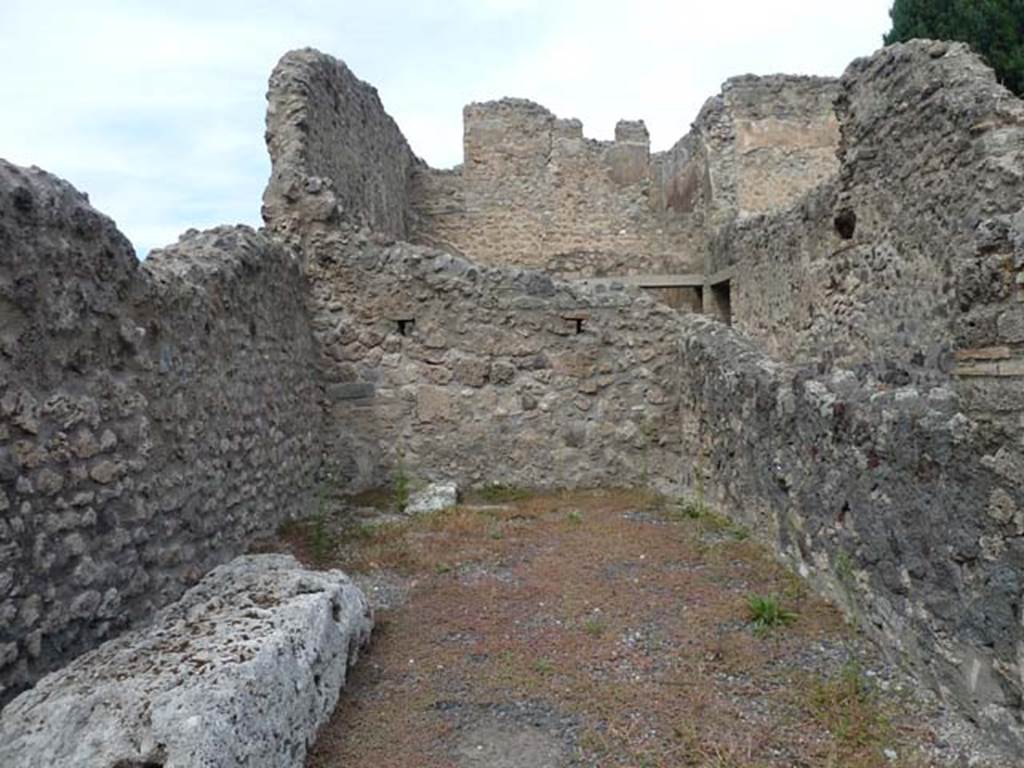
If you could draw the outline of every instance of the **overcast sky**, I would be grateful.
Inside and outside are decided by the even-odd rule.
[[[118,223],[140,253],[173,241],[186,228],[240,222],[258,226],[260,197],[270,169],[263,141],[266,80],[279,55],[294,47],[313,46],[344,59],[356,74],[376,86],[416,153],[438,168],[461,163],[461,108],[466,102],[512,96],[532,98],[563,117],[581,118],[587,137],[610,139],[617,119],[645,119],[656,151],[667,148],[685,133],[704,100],[718,91],[721,81],[736,74],[780,72],[839,75],[850,60],[879,48],[891,0],[614,0],[447,0],[438,3],[407,0],[292,0],[288,2],[189,0],[158,2],[106,0],[0,0],[0,156],[21,165],[35,164],[70,180]]]

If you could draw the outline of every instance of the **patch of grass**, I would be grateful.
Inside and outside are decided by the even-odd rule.
[[[281,523],[277,530],[277,534],[280,538],[287,539],[295,538],[301,534],[303,530],[302,522],[294,518],[288,518]]]
[[[348,537],[361,541],[370,541],[376,538],[378,526],[367,523],[362,523],[348,528],[345,531]]]
[[[691,520],[696,521],[704,532],[721,534],[738,541],[743,541],[749,538],[749,531],[731,520],[713,511],[700,494],[681,498],[675,508],[669,508],[669,518],[675,520]]]
[[[795,602],[800,603],[807,599],[809,592],[806,582],[791,570],[784,569],[780,576],[782,587],[781,597],[788,602]]]
[[[327,481],[320,485],[317,494],[317,510],[308,533],[308,543],[314,562],[323,563],[335,548],[335,539],[328,529],[328,517],[330,512],[331,492],[331,487]]]
[[[606,630],[607,625],[603,618],[595,615],[587,618],[583,626],[584,632],[591,637],[597,638],[603,635]]]
[[[322,510],[314,518],[309,536],[309,543],[311,552],[314,559],[318,562],[323,562],[331,552],[334,542],[333,537],[328,533],[327,528],[326,515]]]
[[[492,483],[477,490],[475,495],[481,500],[490,503],[506,503],[524,500],[530,496],[530,492],[524,489],[514,486],[497,483]]]
[[[582,513],[578,509],[573,509],[567,512],[566,517],[569,523],[574,525],[578,525],[582,523],[583,519]]]
[[[705,501],[699,495],[683,497],[679,502],[677,508],[679,517],[695,520],[699,520],[707,517],[713,514]]]
[[[709,512],[700,518],[700,522],[703,529],[708,532],[718,533],[729,537],[738,541],[743,541],[749,538],[749,531],[742,526],[725,517],[714,512]]]
[[[827,728],[834,738],[842,756],[851,757],[865,753],[876,754],[893,741],[895,731],[888,717],[883,711],[875,690],[865,676],[859,664],[854,661],[846,663],[836,678],[815,682],[810,693],[809,706],[811,716]]]
[[[534,671],[541,675],[550,675],[554,670],[554,664],[550,659],[542,657],[536,660],[533,665]]]
[[[393,499],[396,510],[400,513],[405,511],[409,501],[411,491],[410,486],[410,479],[405,466],[403,450],[399,449],[396,456],[396,463],[393,476]]]
[[[343,500],[347,506],[356,507],[367,507],[383,511],[389,510],[393,502],[393,494],[388,489],[382,488],[374,488],[352,495],[345,497]]]
[[[847,551],[840,548],[834,555],[832,569],[841,591],[841,597],[845,602],[848,610],[856,611],[857,607],[856,578],[854,572],[852,559]]]
[[[748,612],[756,633],[765,633],[773,629],[787,625],[796,620],[798,615],[783,608],[779,599],[775,596],[750,595],[747,599]]]
[[[588,754],[599,756],[607,755],[610,751],[610,749],[607,737],[594,728],[588,728],[580,735],[577,750],[577,756],[582,757]]]

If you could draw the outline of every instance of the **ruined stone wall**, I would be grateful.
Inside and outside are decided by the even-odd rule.
[[[729,79],[724,85],[721,96],[728,125],[708,129],[709,141],[721,141],[724,132],[732,141],[716,153],[718,167],[711,172],[725,181],[719,188],[719,197],[728,200],[730,195],[736,196],[730,203],[715,203],[715,208],[734,208],[738,217],[787,209],[805,192],[838,172],[836,149],[839,139],[839,125],[833,105],[839,89],[836,80],[828,78],[777,75],[766,77],[746,76]],[[736,164],[734,170],[727,169],[730,163]]]
[[[314,435],[322,420],[313,339],[304,312],[305,282],[295,261],[282,248],[243,226],[187,233],[180,242],[139,264],[128,241],[71,186],[37,169],[24,169],[0,162],[0,704],[53,667],[148,615],[180,594],[209,568],[239,553],[253,534],[269,529],[289,514],[300,514],[321,454]]]
[[[696,466],[725,512],[744,517],[785,556],[841,600],[858,619],[961,709],[1019,747],[1024,743],[1021,706],[1024,635],[1020,597],[1024,549],[1024,456],[1021,451],[1020,272],[1024,262],[1020,189],[1024,188],[1024,105],[997,84],[990,70],[964,45],[921,41],[891,47],[853,63],[842,78],[837,110],[842,123],[841,172],[780,214],[749,219],[724,229],[711,249],[709,272],[731,272],[732,322],[757,343],[697,318],[684,318],[682,411]]]
[[[737,217],[785,208],[803,192],[836,173],[835,148],[838,142],[838,124],[832,107],[837,81],[825,78],[748,76],[727,81],[721,94],[707,102],[690,133],[667,152],[650,154],[647,131],[641,122],[619,122],[613,143],[585,139],[579,121],[560,119],[533,102],[513,99],[470,105],[465,109],[464,165],[450,172],[421,167],[414,173],[412,195],[420,219],[414,236],[484,263],[525,265],[568,277],[702,273],[709,238],[716,228]]]
[[[343,62],[309,48],[285,53],[273,71],[269,81],[266,137],[272,165],[272,175],[264,195],[263,218],[277,235],[294,239],[302,228],[301,222],[351,222],[399,237],[406,237],[411,217],[408,187],[410,174],[421,162],[412,152],[398,127],[384,109],[375,88],[355,77]]]
[[[869,367],[881,380],[896,384],[923,378],[942,380],[954,370],[973,413],[989,412],[994,420],[1019,429],[1015,414],[1022,410],[1021,377],[1024,373],[1024,210],[1019,192],[1024,186],[1024,104],[996,83],[993,73],[964,46],[921,42],[890,47],[873,57],[855,62],[843,77],[839,111],[842,122],[841,171],[836,183],[822,186],[784,214],[751,220],[725,231],[713,248],[711,271],[738,264],[733,284],[733,320],[787,359]]]
[[[519,98],[471,104],[464,109],[464,163],[451,170],[433,170],[416,158],[372,87],[357,79],[342,62],[310,49],[287,53],[272,73],[268,95],[267,140],[274,170],[264,197],[264,219],[273,231],[297,244],[307,223],[363,225],[374,231],[438,247],[483,264],[536,268],[567,278],[703,273],[711,237],[718,228],[738,217],[785,208],[802,193],[836,172],[837,121],[831,105],[837,90],[834,79],[782,76],[733,78],[704,107],[691,132],[667,152],[651,154],[647,129],[641,121],[620,121],[613,142],[585,139],[580,121],[559,118],[543,107]]]
[[[356,489],[391,484],[400,454],[404,470],[414,481],[455,479],[464,487],[498,483],[530,487],[581,487],[642,484],[669,490],[678,486],[679,454],[674,373],[678,365],[676,313],[635,292],[589,289],[558,282],[539,272],[477,266],[438,250],[339,232],[308,255],[313,289],[314,324],[323,353],[334,437],[329,452],[336,472]]]
[[[964,403],[949,386],[890,387],[838,367],[825,376],[771,359],[756,343],[720,323],[697,315],[680,316],[683,366],[678,369],[684,439],[690,481],[701,475],[708,499],[724,513],[743,522],[814,583],[837,599],[895,660],[912,665],[932,687],[999,738],[1024,746],[1021,703],[1024,666],[1021,593],[1024,571],[1024,460],[1017,442],[999,440],[964,413]]]
[[[690,242],[696,235],[688,223],[654,208],[651,199],[649,136],[642,122],[619,122],[613,143],[585,139],[579,120],[560,119],[541,106],[518,98],[470,105],[464,111],[464,164],[453,173],[420,168],[414,177],[413,200],[421,219],[415,237],[465,255],[480,263],[538,268],[565,276],[590,276],[698,271],[700,259]]]

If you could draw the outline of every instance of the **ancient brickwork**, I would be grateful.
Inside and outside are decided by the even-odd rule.
[[[710,233],[736,217],[783,208],[805,191],[836,172],[837,122],[831,105],[837,89],[834,79],[781,76],[733,78],[704,108],[690,133],[668,152],[651,154],[647,129],[641,121],[619,121],[613,142],[585,139],[580,121],[560,118],[533,102],[515,98],[470,105],[464,109],[464,163],[453,170],[433,170],[417,159],[371,87],[356,78],[343,63],[309,48],[284,55],[271,77],[268,98],[267,138],[274,171],[264,197],[264,219],[276,233],[298,243],[304,222],[362,224],[378,232],[439,247],[483,264],[538,268],[565,278],[703,273]]]
[[[288,239],[298,236],[296,222],[351,222],[399,237],[406,237],[410,218],[408,187],[410,173],[420,164],[396,124],[383,108],[375,88],[356,78],[344,63],[310,48],[288,52],[278,63],[269,80],[266,139],[272,163],[272,175],[264,196],[263,218],[275,233]]]
[[[239,553],[251,536],[300,511],[321,451],[312,434],[321,421],[318,393],[310,373],[316,361],[303,304],[305,282],[296,263],[283,249],[247,228],[225,227],[184,236],[180,242],[139,265],[127,240],[72,187],[40,171],[0,163],[0,498],[0,703],[60,662],[110,636],[173,599],[211,567]]]
[[[839,166],[835,154],[839,136],[839,125],[832,105],[838,93],[837,81],[827,78],[784,76],[757,77],[745,76],[728,80],[723,86],[722,99],[732,141],[717,154],[719,169],[729,162],[736,163],[733,173],[711,173],[733,181],[733,189],[720,191],[719,196],[725,197],[734,190],[735,200],[733,206],[717,202],[716,208],[734,207],[738,218],[787,209],[806,191],[836,174]],[[724,127],[718,126],[720,136]]]
[[[467,106],[465,113],[464,165],[450,172],[418,167],[413,177],[413,201],[420,218],[415,237],[484,263],[529,266],[567,277],[702,273],[709,232],[736,217],[785,208],[799,195],[836,172],[835,150],[839,128],[831,105],[837,91],[836,82],[827,78],[747,77],[728,80],[721,95],[708,101],[688,135],[667,152],[650,154],[648,133],[642,122],[619,122],[613,143],[585,139],[579,121],[560,119],[533,102],[510,99]]]
[[[1024,561],[1024,463],[1018,446],[998,441],[962,412],[963,403],[949,386],[889,387],[838,367],[825,377],[769,358],[758,345],[711,319],[690,315],[680,317],[684,365],[679,370],[685,446],[695,476],[700,475],[709,498],[723,512],[742,521],[820,587],[834,596],[893,656],[920,671],[924,679],[983,725],[989,733],[1019,746],[1024,741],[1020,706],[1024,665],[1020,599]]]
[[[330,452],[337,474],[358,488],[390,485],[401,456],[402,470],[414,481],[453,479],[465,487],[496,483],[535,487],[579,487],[642,484],[668,489],[678,486],[679,436],[674,430],[677,405],[674,376],[678,363],[676,313],[634,291],[589,289],[553,280],[540,272],[480,267],[438,250],[398,243],[388,244],[340,231],[308,255],[313,288],[314,325],[325,359],[326,392],[332,404]]]
[[[1016,416],[1024,407],[1020,394],[1024,363],[1024,308],[1021,284],[1024,261],[1024,214],[1019,193],[1024,184],[1024,105],[997,84],[990,70],[963,45],[915,44],[891,47],[875,57],[855,62],[843,78],[839,112],[842,122],[841,172],[836,184],[825,184],[789,211],[724,230],[712,250],[711,271],[739,265],[732,283],[734,323],[760,337],[775,353],[790,359],[869,367],[881,380],[896,384],[923,378],[942,380],[955,368],[970,408],[1016,430]]]
[[[687,222],[653,207],[651,197],[649,137],[642,122],[619,122],[613,143],[585,139],[580,121],[559,118],[537,104],[519,98],[469,105],[465,110],[464,164],[453,172],[420,168],[414,178],[413,199],[421,218],[416,237],[490,265],[507,264],[541,269],[566,276],[699,271],[695,249],[688,244],[694,233]]]

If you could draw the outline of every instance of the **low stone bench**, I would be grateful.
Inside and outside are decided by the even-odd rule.
[[[0,765],[9,768],[194,768],[237,766],[277,768],[302,765],[315,734],[332,712],[349,668],[370,636],[372,614],[364,595],[341,571],[319,572],[306,570],[290,555],[243,556],[215,569],[174,604],[160,611],[148,625],[108,642],[41,680],[35,687],[16,698],[0,713]]]

